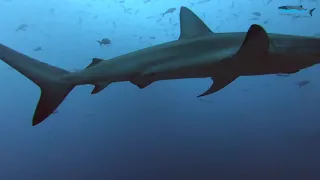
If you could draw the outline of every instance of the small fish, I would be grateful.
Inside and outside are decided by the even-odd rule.
[[[82,24],[82,22],[83,22],[81,17],[79,17],[78,20],[78,24]]]
[[[313,11],[317,8],[313,8],[309,10],[304,8],[302,5],[298,6],[292,6],[289,5],[285,6],[281,6],[277,8],[279,9],[289,11],[304,11],[308,10],[311,17],[312,15],[313,17]]]
[[[19,25],[16,29],[16,33],[18,31],[25,31],[28,26],[27,24],[23,24]]]
[[[124,9],[124,13],[131,14],[133,13],[131,12],[132,10],[132,8],[127,8],[122,5],[120,6]]]
[[[174,13],[172,12],[176,11],[176,8],[171,8],[167,9],[164,13],[161,13],[162,17],[163,17],[167,14]]]
[[[37,47],[32,50],[35,51],[41,51],[42,49],[42,47],[40,46]]]
[[[311,82],[308,80],[305,80],[297,82],[297,84],[300,88],[305,86],[309,84]]]
[[[252,15],[257,16],[261,16],[261,13],[259,12],[253,12]]]
[[[259,20],[261,18],[257,17],[254,17],[250,19],[248,20]]]
[[[263,3],[266,5],[270,4],[272,1],[273,0],[267,0]]]
[[[234,8],[234,4],[235,6],[234,2],[234,0],[231,5],[229,7],[230,9]]]
[[[209,0],[199,0],[199,1],[194,4],[201,4],[211,1]]]
[[[151,36],[148,38],[152,39],[156,39],[156,37],[155,36]]]
[[[107,38],[103,38],[101,41],[97,40],[97,42],[101,45],[99,46],[111,44],[111,40]]]
[[[209,104],[213,103],[213,101],[208,100],[200,98],[198,98],[200,101],[201,102]]]
[[[53,14],[55,14],[55,9],[54,8],[50,8],[49,12]]]

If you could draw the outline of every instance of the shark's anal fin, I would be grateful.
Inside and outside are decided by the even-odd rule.
[[[92,94],[97,94],[98,93],[110,85],[110,83],[108,82],[99,82],[101,83],[94,84],[94,88],[91,93]]]
[[[224,88],[225,87],[237,78],[238,77],[221,77],[217,78],[210,78],[214,81],[208,90],[201,94],[196,97],[201,97],[209,95],[218,91]]]

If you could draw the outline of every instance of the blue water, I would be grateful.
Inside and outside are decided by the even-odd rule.
[[[145,89],[141,90],[129,83],[115,83],[97,95],[90,95],[92,86],[76,87],[59,108],[58,112],[37,126],[31,127],[32,116],[41,91],[36,85],[4,63],[0,63],[1,75],[0,104],[1,108],[0,129],[0,180],[190,180],[254,180],[285,180],[320,180],[320,93],[319,66],[312,67],[288,77],[281,77],[274,75],[255,77],[241,77],[218,93],[199,99],[195,96],[206,90],[211,84],[211,79],[178,80],[157,82]],[[269,32],[311,36],[319,33],[319,11],[315,10],[313,18],[293,20],[277,14],[278,1],[266,5],[261,1],[235,1],[232,7],[232,1],[212,1],[191,6],[187,0],[165,1],[155,0],[145,3],[141,0],[127,0],[121,4],[126,8],[132,8],[132,14],[125,13],[118,1],[105,0],[85,1],[70,0],[66,1],[44,0],[10,0],[0,2],[0,42],[29,56],[68,70],[80,69],[88,65],[93,57],[106,59],[149,46],[177,39],[179,35],[179,26],[172,25],[179,22],[179,6],[184,5],[190,8],[205,21],[214,32],[246,31],[252,23],[260,24]],[[161,22],[156,22],[164,11],[175,6],[178,11],[165,15]],[[96,41],[106,37],[112,40],[112,44],[100,47]],[[20,24],[29,24],[25,31],[15,31]],[[296,84],[303,80],[310,80],[309,84],[301,88]],[[262,14],[259,19],[253,20],[252,12],[258,11]],[[309,7],[320,7],[315,3],[304,3]],[[33,51],[37,46],[42,46],[42,51]],[[153,35],[157,39],[149,39]]]

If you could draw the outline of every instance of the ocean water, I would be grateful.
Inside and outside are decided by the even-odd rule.
[[[272,75],[249,77],[241,77],[219,92],[199,99],[197,95],[205,91],[212,84],[210,79],[192,79],[163,81],[157,82],[144,89],[140,89],[129,83],[115,83],[96,95],[91,95],[92,86],[77,86],[58,108],[57,112],[35,127],[31,125],[33,113],[40,95],[40,89],[28,79],[1,61],[0,94],[0,180],[214,180],[320,180],[320,92],[319,65],[308,68],[287,77]],[[314,0],[295,1],[229,0],[212,0],[208,1],[184,0],[166,1],[160,0],[82,0],[0,0],[0,43],[38,60],[72,71],[86,67],[94,57],[107,59],[143,48],[177,39],[179,35],[179,7],[186,6],[194,12],[215,32],[246,32],[251,24],[259,24],[272,33],[312,36],[319,36],[320,4]],[[279,15],[278,6],[302,4],[306,8],[317,8],[311,18],[295,18]],[[112,44],[100,46],[96,41],[108,37]],[[178,8],[174,12],[163,16],[159,15],[170,8]],[[309,81],[307,85],[299,87],[301,81]],[[254,15],[258,11],[260,16]]]

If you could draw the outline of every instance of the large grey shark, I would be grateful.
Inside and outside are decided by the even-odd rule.
[[[311,66],[320,62],[320,39],[309,37],[284,35],[278,34],[267,34],[261,26],[257,25],[252,25],[248,32],[226,33],[214,33],[206,26],[202,20],[186,7],[181,7],[180,14],[180,18],[181,34],[178,40],[158,45],[143,49],[110,59],[105,61],[101,59],[94,58],[91,64],[85,69],[81,71],[72,73],[57,67],[44,63],[20,53],[0,44],[0,59],[27,77],[41,88],[41,96],[34,114],[32,125],[37,125],[49,116],[62,102],[68,94],[76,85],[89,84],[96,85],[91,94],[98,93],[113,82],[128,81],[136,85],[140,88],[144,88],[156,81],[163,80],[190,78],[201,78],[210,77],[215,81],[210,88],[199,96],[209,95],[223,88],[240,76],[246,76],[285,73],[294,73],[300,70]]]
[[[180,14],[180,28],[181,34],[178,40],[154,46],[120,56],[105,61],[95,58],[91,67],[75,73],[69,74],[60,79],[79,85],[84,84],[94,84],[101,81],[110,83],[122,81],[129,81],[140,88],[144,88],[156,81],[174,79],[211,77],[214,82],[210,88],[199,96],[203,96],[211,94],[221,89],[240,76],[250,76],[255,75],[295,73],[304,68],[309,67],[320,62],[320,39],[312,37],[286,35],[280,34],[267,34],[263,28],[258,25],[252,25],[248,32],[224,33],[215,33],[211,31],[199,17],[186,7],[181,7]]]

